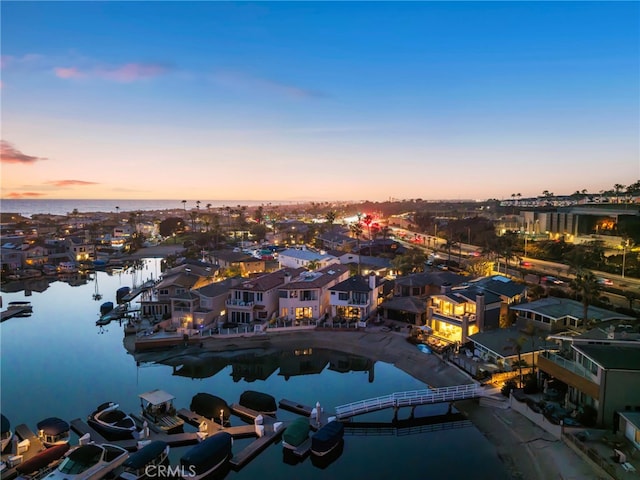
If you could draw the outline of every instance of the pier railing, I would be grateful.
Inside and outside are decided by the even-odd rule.
[[[395,408],[454,401],[477,397],[481,395],[481,387],[476,384],[461,385],[413,391],[399,392],[384,396],[359,401],[336,407],[336,418],[343,419],[362,414],[387,408]]]

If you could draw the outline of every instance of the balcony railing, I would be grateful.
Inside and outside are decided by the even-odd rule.
[[[557,364],[563,368],[583,377],[589,380],[594,383],[598,384],[598,377],[590,371],[578,363],[572,360],[567,359],[557,354],[551,352],[545,351],[547,352],[541,352],[542,356]]]
[[[254,302],[245,302],[240,300],[234,299],[229,299],[227,300],[226,301],[226,305],[229,306],[242,306],[251,307],[256,303]]]

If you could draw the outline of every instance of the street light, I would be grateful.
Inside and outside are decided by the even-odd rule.
[[[623,249],[622,268],[621,277],[624,278],[625,265],[626,253],[626,248],[628,245],[629,240],[627,239],[622,242],[621,243]]]
[[[224,429],[224,411],[222,408],[220,411],[220,421],[221,429]]]

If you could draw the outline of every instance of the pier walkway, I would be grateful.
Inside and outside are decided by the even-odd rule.
[[[133,289],[127,294],[122,297],[121,302],[128,303],[144,292],[152,288],[156,284],[156,280],[148,280],[141,285]]]
[[[335,408],[337,420],[343,420],[357,415],[389,408],[397,409],[401,407],[414,406],[447,402],[453,402],[465,399],[475,398],[483,395],[481,387],[476,384],[461,385],[415,391],[399,392],[384,396],[359,401],[339,406]]]
[[[22,304],[24,305],[11,305],[5,310],[0,313],[0,323],[13,317],[28,314],[32,312],[32,305]]]

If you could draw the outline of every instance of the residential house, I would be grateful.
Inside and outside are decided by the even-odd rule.
[[[565,298],[548,297],[531,302],[511,306],[510,310],[515,311],[517,315],[516,324],[519,328],[525,328],[529,324],[536,328],[550,332],[556,332],[570,328],[576,328],[582,325],[582,319],[584,311],[583,304],[577,301]],[[616,312],[593,306],[588,307],[588,320],[600,324],[618,320],[633,321],[633,317]]]
[[[228,298],[230,289],[243,281],[240,277],[234,277],[218,282],[209,283],[204,286],[183,292],[171,298],[171,318],[173,326],[191,329],[199,329],[214,328],[226,321],[226,302]]]
[[[451,342],[466,343],[470,335],[487,330],[499,328],[500,309],[501,301],[500,297],[492,293],[482,291],[474,287],[452,290],[450,286],[445,284],[440,294],[430,296],[427,305],[427,321],[426,325],[432,329],[434,335],[442,337]]]
[[[68,236],[65,241],[69,254],[73,259],[75,261],[79,262],[93,260],[95,259],[95,245],[85,237],[75,236]]]
[[[442,293],[443,284],[449,287],[454,287],[466,283],[468,278],[449,271],[433,270],[435,271],[410,274],[395,279],[395,296],[412,296],[419,297]]]
[[[357,247],[357,240],[349,235],[348,230],[341,227],[334,227],[332,229],[317,236],[317,241],[324,249],[331,250],[337,250],[342,253],[351,251]]]
[[[326,318],[331,315],[330,294],[329,289],[349,277],[349,269],[346,265],[334,264],[318,270],[302,272],[298,277],[291,280],[279,288],[279,316],[290,321],[296,321]]]
[[[187,265],[183,265],[164,273],[161,280],[153,288],[150,296],[142,298],[140,305],[142,316],[150,316],[158,318],[166,318],[172,316],[172,299],[188,292],[194,287],[201,277],[191,271]]]
[[[15,245],[10,243],[6,243],[1,247],[0,251],[1,265],[3,273],[6,272],[12,272],[17,270],[23,267],[23,257],[22,250]]]
[[[329,265],[335,264],[339,264],[339,260],[335,257],[323,251],[319,252],[304,247],[300,248],[290,248],[278,253],[278,261],[281,268],[285,267],[294,268],[309,268],[309,265],[315,263],[318,268],[323,268]]]
[[[570,408],[591,407],[596,411],[596,423],[608,428],[618,423],[618,412],[626,410],[640,410],[640,343],[636,340],[618,340],[614,338],[606,340],[575,337],[567,337],[559,352],[545,352],[538,358],[538,368],[544,376],[558,380],[566,386],[565,406]]]
[[[114,227],[113,232],[111,239],[111,246],[115,248],[123,248],[126,242],[136,231],[134,226],[130,224],[123,225],[118,225]]]
[[[265,321],[277,315],[279,306],[279,290],[283,285],[299,275],[304,269],[297,269],[286,268],[249,279],[231,288],[226,304],[228,318],[232,323],[247,324],[257,321]]]
[[[523,283],[519,283],[501,275],[495,275],[481,278],[469,283],[483,291],[489,292],[498,295],[501,299],[501,317],[506,317],[509,311],[509,307],[526,301],[527,286]]]
[[[634,446],[638,450],[640,450],[640,411],[622,411],[618,412],[619,420],[617,427],[623,434]]]
[[[427,323],[427,297],[401,296],[395,296],[383,302],[380,306],[384,318],[397,321],[405,322],[411,325],[421,326]]]
[[[330,288],[330,293],[331,315],[334,321],[347,322],[347,325],[352,324],[359,326],[366,324],[367,320],[376,312],[380,302],[380,293],[384,279],[371,274],[367,276],[355,275],[345,280]]]
[[[237,269],[243,277],[253,274],[265,272],[266,264],[265,260],[253,256],[242,252],[236,252],[229,250],[219,250],[211,252],[211,256],[216,264],[217,263],[220,269],[220,270]]]

